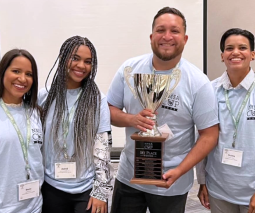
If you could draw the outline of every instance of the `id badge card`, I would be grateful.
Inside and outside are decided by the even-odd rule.
[[[161,125],[163,126],[158,127],[159,132],[162,134],[163,133],[168,133],[168,138],[165,140],[168,140],[174,137],[174,135],[171,130],[169,126],[165,123],[166,124]]]
[[[34,180],[36,181],[31,181],[18,184],[18,200],[20,201],[33,198],[38,197],[40,193],[39,180]]]
[[[60,163],[55,163],[55,178],[58,179],[65,179],[76,178],[76,162],[58,162]]]
[[[232,166],[241,167],[242,165],[243,151],[237,150],[232,149],[224,148],[223,152],[222,161],[223,164],[231,165]]]

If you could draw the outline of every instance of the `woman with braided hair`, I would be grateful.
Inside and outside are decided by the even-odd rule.
[[[45,181],[42,188],[43,199],[43,213],[83,213],[87,212],[98,213],[107,213],[107,199],[112,187],[110,184],[111,179],[109,162],[110,158],[108,144],[108,135],[107,133],[110,129],[110,115],[107,103],[106,98],[99,90],[94,80],[96,75],[97,67],[97,58],[96,51],[92,43],[86,38],[75,36],[68,39],[62,44],[59,55],[51,71],[58,61],[57,68],[49,91],[45,88],[39,91],[39,105],[43,107],[42,119],[45,141],[44,151],[45,165]]]

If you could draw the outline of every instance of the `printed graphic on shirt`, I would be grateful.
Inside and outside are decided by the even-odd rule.
[[[162,108],[174,111],[178,111],[178,108],[180,104],[180,99],[178,95],[172,94],[167,98],[167,100],[163,102],[162,107]]]
[[[247,115],[247,120],[255,120],[255,105],[249,105]]]
[[[42,138],[42,133],[40,129],[33,128],[32,131],[32,138],[34,142],[34,144],[39,143],[37,144],[42,144],[43,139]]]

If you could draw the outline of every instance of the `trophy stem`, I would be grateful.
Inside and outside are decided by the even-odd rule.
[[[155,124],[154,124],[152,129],[150,131],[148,128],[146,132],[139,131],[141,132],[137,133],[141,136],[148,137],[152,137],[150,136],[156,137],[161,136],[161,134],[158,130],[157,125],[156,116],[155,113],[153,117],[146,117],[149,119],[153,121],[154,121]]]

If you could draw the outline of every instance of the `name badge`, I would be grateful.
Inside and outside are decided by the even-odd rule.
[[[163,133],[168,133],[168,138],[165,140],[168,140],[174,137],[174,135],[171,130],[169,126],[165,123],[166,124],[161,125],[163,126],[158,127],[159,132],[162,134]]]
[[[38,197],[40,193],[39,180],[34,180],[36,181],[31,181],[18,184],[18,197],[19,201],[20,201],[33,198]]]
[[[76,162],[66,162],[64,163],[55,163],[55,178],[58,179],[63,179],[76,178]]]
[[[242,165],[243,151],[231,149],[224,148],[223,153],[222,159],[222,163],[225,164],[238,167],[241,167]]]

